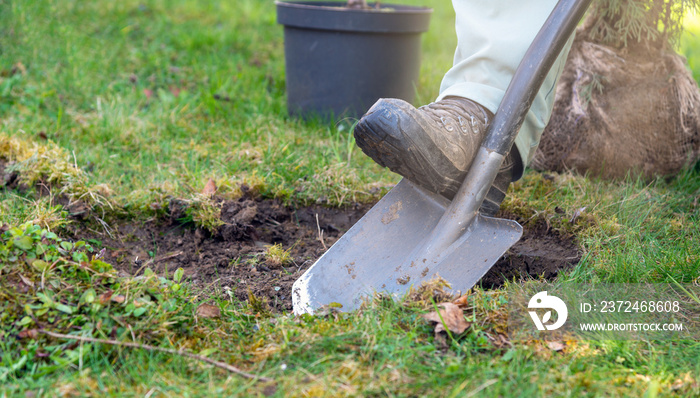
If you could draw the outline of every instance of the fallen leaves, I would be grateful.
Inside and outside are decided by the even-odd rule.
[[[216,193],[217,189],[217,188],[216,184],[214,180],[210,178],[205,185],[202,191],[202,194],[206,196],[211,197]]]
[[[558,352],[564,350],[564,349],[566,345],[564,342],[560,341],[548,341],[547,344],[548,348],[552,350],[553,351]]]
[[[26,68],[22,62],[18,62],[14,64],[11,71],[11,75],[13,75],[19,73],[23,75],[24,75],[27,73],[27,69]]]
[[[434,330],[436,337],[442,332],[448,330],[452,333],[457,334],[463,333],[470,325],[464,318],[463,311],[459,306],[452,303],[447,302],[436,305],[440,310],[423,315],[423,318],[430,322],[435,323],[435,328]]]
[[[677,379],[672,383],[670,387],[672,391],[676,391],[690,389],[697,389],[700,387],[700,383],[692,377],[690,372],[681,375],[684,377]]]
[[[204,303],[198,306],[196,310],[196,316],[204,318],[217,318],[221,316],[221,311],[219,307],[214,305]]]
[[[466,309],[468,306],[468,297],[467,295],[463,295],[458,298],[454,300],[453,301],[452,303],[456,305],[462,309]]]
[[[27,330],[23,330],[19,332],[19,338],[22,339],[28,339],[26,338],[32,339],[36,339],[39,333],[37,329],[29,329]]]
[[[98,296],[100,304],[104,305],[111,301],[112,302],[116,302],[114,303],[120,304],[124,303],[125,299],[126,299],[124,295],[119,294],[117,295],[113,295],[113,291],[110,290]]]
[[[19,274],[19,276],[21,280],[26,286],[34,288],[34,284],[32,281],[25,277],[21,274]]]
[[[464,332],[469,326],[469,325],[464,318],[463,311],[468,308],[468,295],[463,295],[450,302],[444,302],[437,305],[437,307],[442,308],[439,312],[435,311],[424,315],[423,318],[431,322],[436,323],[435,331],[436,335],[441,332],[445,331],[445,325],[451,333],[460,334]]]
[[[467,322],[465,316],[465,312],[471,314],[476,310],[472,299],[473,295],[467,294],[459,297],[449,302],[443,302],[437,305],[438,310],[423,315],[424,319],[434,324],[435,344],[442,349],[448,348],[447,338],[456,339],[465,333],[471,326],[473,322]],[[478,339],[483,339],[484,344],[488,343],[496,349],[503,349],[513,346],[505,331],[498,327],[488,327],[483,330],[475,331],[478,335]],[[479,313],[479,317],[484,319],[486,323],[490,323],[495,320],[492,315]]]
[[[532,348],[539,358],[548,360],[557,355],[570,354],[576,345],[575,340],[531,340],[528,345]]]
[[[424,315],[423,318],[430,322],[435,324],[434,332],[436,344],[442,348],[447,348],[447,335],[449,334],[452,339],[456,335],[464,333],[469,328],[470,324],[465,320],[463,310],[460,306],[451,302],[445,302],[437,305],[440,311],[434,311]]]

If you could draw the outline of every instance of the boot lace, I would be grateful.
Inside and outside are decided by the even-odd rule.
[[[444,99],[421,107],[425,114],[430,116],[436,123],[440,125],[449,132],[453,132],[457,128],[463,134],[478,134],[488,125],[490,117],[490,113],[479,105],[465,98],[453,97],[448,97]]]

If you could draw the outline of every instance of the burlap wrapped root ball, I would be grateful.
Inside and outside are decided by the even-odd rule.
[[[686,65],[686,60],[674,52],[647,48],[643,45],[618,49],[588,41],[585,29],[579,29],[557,89],[554,110],[531,165],[534,169],[557,171],[571,170],[609,178],[621,178],[629,173],[647,178],[672,175],[697,161],[700,154],[700,94],[698,87]]]

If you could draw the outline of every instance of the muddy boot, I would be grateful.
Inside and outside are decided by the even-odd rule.
[[[476,103],[462,97],[449,97],[417,109],[403,100],[395,99],[380,99],[362,118],[353,131],[357,145],[370,157],[379,164],[406,178],[414,183],[451,200],[459,189],[485,135],[487,126],[494,115]],[[507,156],[481,208],[482,214],[493,216],[497,212],[509,185],[520,173],[522,166],[516,149]]]

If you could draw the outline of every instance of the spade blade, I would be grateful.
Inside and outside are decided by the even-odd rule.
[[[312,313],[321,306],[332,304],[337,307],[339,303],[343,312],[358,308],[365,296],[378,292],[385,292],[398,296],[406,292],[412,284],[416,286],[439,275],[450,283],[453,289],[464,291],[474,286],[493,265],[522,235],[522,227],[514,221],[478,215],[463,234],[438,261],[411,262],[408,257],[431,232],[445,211],[450,202],[441,196],[429,192],[404,179],[373,207],[294,283],[292,290],[294,313]]]

